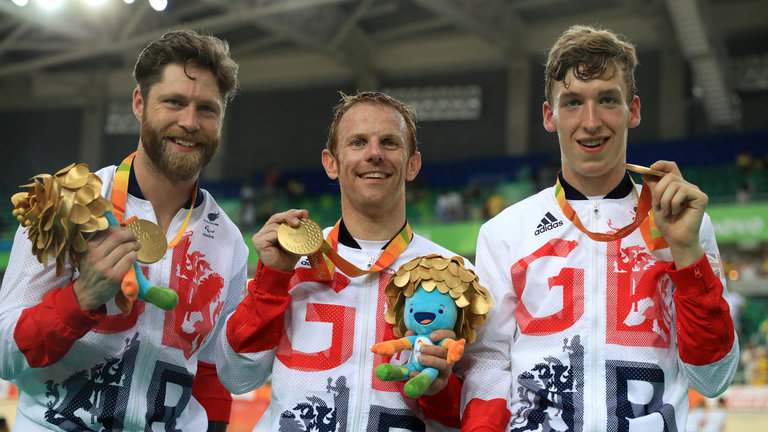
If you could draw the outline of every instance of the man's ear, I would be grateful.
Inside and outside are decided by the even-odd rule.
[[[144,100],[139,87],[136,87],[133,93],[133,97],[132,106],[134,114],[139,122],[142,123],[143,121],[144,104]]]
[[[419,151],[417,151],[408,159],[408,168],[406,178],[409,182],[410,181],[414,180],[420,170],[421,164],[421,155]]]
[[[338,169],[338,160],[333,155],[330,150],[324,149],[322,153],[322,163],[328,177],[333,180],[337,179],[339,174]]]
[[[639,97],[636,94],[629,106],[630,117],[628,127],[631,128],[637,127],[641,123],[641,118],[640,111],[641,105]]]
[[[549,132],[556,132],[557,128],[554,118],[554,113],[548,101],[545,101],[542,106],[543,124],[545,129]]]

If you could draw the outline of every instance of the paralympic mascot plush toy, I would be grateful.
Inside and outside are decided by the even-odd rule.
[[[429,337],[430,333],[439,329],[452,329],[460,340],[444,339],[438,344],[448,349],[447,362],[452,365],[463,356],[465,344],[473,342],[476,337],[475,329],[482,325],[493,303],[487,290],[478,283],[478,279],[474,272],[466,268],[461,257],[448,258],[434,254],[416,258],[402,265],[390,279],[385,289],[389,304],[385,317],[386,323],[394,324],[393,333],[400,338],[375,344],[370,351],[385,356],[413,348],[409,362],[401,366],[389,363],[378,364],[374,372],[381,381],[396,381],[408,379],[404,387],[406,395],[412,398],[420,397],[438,375],[438,369],[424,366],[417,361],[422,345],[433,345]],[[405,336],[407,330],[413,331],[416,335]],[[412,371],[419,374],[409,379]]]
[[[100,195],[102,182],[96,174],[90,172],[86,164],[72,164],[53,175],[40,174],[32,178],[33,183],[21,186],[29,191],[14,194],[11,199],[14,206],[13,214],[26,229],[28,237],[32,244],[32,252],[40,262],[47,266],[49,257],[56,260],[56,275],[60,276],[64,270],[67,259],[73,267],[78,268],[82,254],[86,251],[86,242],[93,234],[119,224],[112,212],[112,203]],[[178,302],[178,294],[169,288],[152,286],[143,275],[137,263],[134,263],[133,268],[124,276],[120,291],[116,295],[115,302],[125,315],[129,313],[136,298],[148,301],[165,310],[172,310]]]

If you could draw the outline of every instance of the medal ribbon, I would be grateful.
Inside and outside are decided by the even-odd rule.
[[[640,196],[638,198],[638,205],[634,221],[628,225],[620,229],[613,233],[601,233],[589,231],[583,224],[576,213],[567,201],[565,197],[565,191],[560,182],[558,175],[555,191],[556,199],[561,209],[565,215],[578,229],[584,233],[591,239],[596,241],[605,242],[613,241],[626,237],[638,227],[640,227],[643,238],[650,250],[655,250],[668,247],[666,241],[663,237],[653,221],[653,213],[651,207],[651,195],[649,187],[645,183],[642,187]],[[633,180],[633,191],[636,197],[638,195]]]
[[[340,219],[331,230],[318,252],[308,255],[311,267],[317,279],[321,281],[332,281],[336,266],[349,277],[356,277],[370,273],[378,272],[390,266],[407,247],[413,237],[413,233],[407,221],[403,228],[389,243],[377,260],[369,270],[360,269],[342,257],[336,252],[341,221]]]
[[[111,197],[111,201],[113,205],[113,214],[122,225],[126,207],[128,186],[131,166],[136,153],[134,152],[126,157],[118,167],[114,177]],[[198,186],[196,182],[192,198],[192,203],[185,219],[180,229],[168,245],[169,249],[174,247],[179,242],[185,231],[189,221],[195,204]]]

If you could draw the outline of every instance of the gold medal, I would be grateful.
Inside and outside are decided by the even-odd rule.
[[[625,163],[625,168],[631,171],[642,174],[647,174],[661,177],[667,173],[660,171],[652,169],[639,165],[632,164],[628,163]]]
[[[317,224],[308,218],[303,218],[299,220],[301,224],[298,228],[293,228],[286,223],[281,224],[278,228],[277,232],[278,242],[283,249],[291,253],[299,255],[308,255],[317,252],[321,247],[324,240],[322,230]]]
[[[148,220],[140,219],[135,219],[125,226],[132,231],[141,245],[138,251],[138,261],[143,263],[150,264],[158,261],[164,256],[167,249],[166,237],[162,230],[154,223]]]

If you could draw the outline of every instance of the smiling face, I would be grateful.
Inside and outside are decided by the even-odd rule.
[[[407,328],[419,334],[428,334],[435,330],[442,329],[453,329],[458,315],[458,310],[452,297],[447,293],[440,293],[436,288],[429,292],[419,286],[412,296],[405,299],[404,320]]]
[[[570,70],[567,74],[565,81],[555,82],[553,87],[552,104],[548,101],[543,104],[544,127],[550,132],[557,132],[561,151],[563,178],[586,195],[604,195],[614,188],[625,174],[624,164],[626,157],[628,129],[640,124],[640,101],[637,96],[627,97],[627,87],[621,70],[611,64],[602,74],[586,81],[578,80]]]
[[[349,209],[362,213],[383,214],[405,213],[405,181],[414,179],[420,169],[421,161],[420,153],[416,152],[409,158],[407,150],[407,128],[403,117],[393,108],[378,104],[364,102],[351,107],[340,120],[337,133],[337,146],[334,153],[327,149],[323,151],[322,158],[327,175],[332,179],[339,179],[342,199],[342,210]]]
[[[149,157],[157,171],[173,182],[186,181],[196,179],[201,169],[211,161],[221,143],[221,127],[224,110],[224,103],[219,91],[215,78],[209,70],[189,65],[169,64],[164,69],[162,79],[150,88],[145,98],[139,88],[134,91],[134,111],[141,124],[140,145]]]

